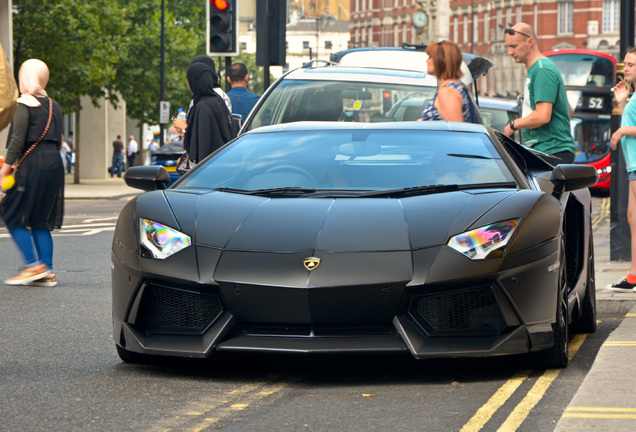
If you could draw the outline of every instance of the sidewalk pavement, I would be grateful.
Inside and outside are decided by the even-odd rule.
[[[116,199],[128,196],[135,196],[143,191],[127,186],[122,178],[117,177],[100,179],[81,179],[79,184],[74,184],[74,174],[66,174],[65,179],[65,199]]]
[[[636,293],[616,293],[605,289],[607,285],[618,282],[624,278],[630,266],[629,262],[610,261],[610,227],[609,214],[602,214],[609,206],[604,204],[593,207],[593,221],[596,280],[597,313],[600,319],[605,315],[619,315],[625,317],[600,348],[593,366],[557,424],[555,431],[561,432],[594,430],[619,432],[636,431],[636,369],[630,368],[636,357]],[[127,186],[122,178],[92,179],[82,179],[80,184],[74,184],[73,175],[66,175],[65,199],[116,199],[135,196],[142,191]]]

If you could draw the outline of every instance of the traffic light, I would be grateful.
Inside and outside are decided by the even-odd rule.
[[[257,0],[256,4],[257,8],[256,27],[257,38],[256,45],[256,63],[258,66],[273,65],[286,66],[286,35],[287,7],[287,0]]]
[[[382,93],[382,101],[383,113],[385,114],[389,112],[392,106],[392,95],[390,90],[383,90]]]
[[[210,56],[233,56],[238,54],[238,15],[239,11],[238,0],[207,0],[208,19],[207,22],[207,54]]]

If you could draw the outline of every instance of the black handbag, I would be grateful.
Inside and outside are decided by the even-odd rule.
[[[183,154],[179,159],[177,163],[176,171],[180,174],[182,175],[186,174],[189,170],[195,166],[195,165],[190,159],[188,152],[187,151],[183,153]]]

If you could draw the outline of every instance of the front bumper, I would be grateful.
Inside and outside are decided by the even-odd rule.
[[[113,261],[113,281],[139,281],[137,290],[132,292],[125,310],[113,314],[115,343],[129,351],[155,355],[205,358],[217,351],[269,352],[319,354],[411,353],[415,358],[472,357],[525,353],[551,347],[554,342],[552,327],[556,302],[556,271],[547,271],[556,257],[552,254],[542,259],[485,277],[410,286],[407,282],[366,286],[319,288],[292,288],[248,285],[239,283],[201,284],[184,283],[177,279],[158,278],[135,271]]]

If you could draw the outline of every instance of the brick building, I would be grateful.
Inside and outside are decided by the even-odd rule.
[[[560,48],[585,48],[602,51],[617,56],[619,49],[619,16],[620,0],[573,0],[569,1],[507,0],[351,0],[351,46],[399,46],[404,42],[425,44],[438,40],[447,39],[457,42],[463,51],[482,55],[493,61],[494,67],[489,76],[480,80],[480,93],[488,95],[513,96],[522,92],[525,75],[525,67],[516,64],[507,54],[504,39],[504,29],[518,22],[526,22],[534,27],[538,35],[539,49],[545,51]],[[427,27],[418,30],[411,21],[412,12],[421,8],[428,17]]]

